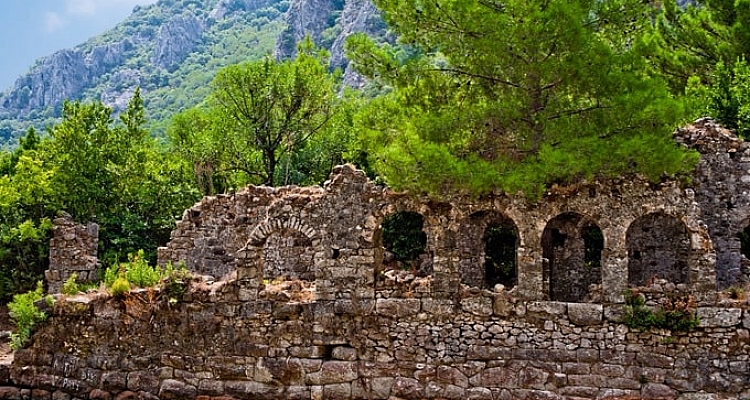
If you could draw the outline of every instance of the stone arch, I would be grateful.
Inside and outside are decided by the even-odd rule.
[[[683,221],[676,217],[662,212],[657,212],[644,215],[633,221],[628,228],[626,235],[626,239],[628,254],[628,285],[633,286],[645,286],[654,278],[664,279],[676,284],[689,283],[689,265],[691,246],[690,237],[687,227]]]
[[[247,251],[248,255],[254,256],[257,267],[263,279],[271,280],[279,278],[309,280],[315,280],[314,260],[315,250],[313,242],[316,237],[316,231],[294,217],[286,219],[272,219],[257,226],[250,235],[246,249],[255,251]]]
[[[548,291],[550,300],[556,301],[577,302],[585,301],[590,294],[591,285],[602,285],[602,275],[601,254],[604,247],[604,238],[598,225],[591,219],[575,212],[566,212],[550,220],[547,224],[542,235],[542,250],[544,259],[543,268],[543,280]]]
[[[269,236],[278,231],[284,229],[289,229],[298,231],[311,240],[316,236],[317,232],[296,217],[283,219],[279,218],[272,219],[261,224],[256,227],[249,236],[248,245],[258,246],[262,246],[265,241]]]
[[[501,284],[508,288],[516,286],[518,282],[518,262],[517,251],[520,245],[520,236],[518,227],[512,219],[505,214],[495,211],[478,211],[470,215],[462,225],[458,241],[461,257],[459,274],[461,282],[470,286],[492,289],[496,284]]]

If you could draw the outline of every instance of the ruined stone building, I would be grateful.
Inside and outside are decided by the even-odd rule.
[[[615,182],[589,182],[573,188],[557,188],[535,203],[504,195],[436,200],[411,196],[376,185],[351,165],[337,167],[323,187],[248,187],[234,194],[208,197],[186,211],[167,246],[159,250],[159,263],[185,263],[188,269],[205,277],[176,299],[165,292],[141,291],[121,300],[104,295],[60,299],[49,321],[35,333],[30,347],[18,352],[4,384],[0,368],[0,400],[29,388],[40,398],[165,398],[212,399],[695,399],[750,398],[750,315],[746,298],[730,299],[722,290],[747,282],[750,228],[750,146],[707,119],[676,132],[676,142],[700,151],[701,161],[692,181],[654,184],[634,177]],[[642,331],[622,325],[624,293],[629,289],[642,291],[652,307],[676,294],[694,297],[701,325],[689,332],[654,329]],[[411,261],[399,261],[387,225],[395,215],[410,223],[401,233],[420,248]]]
[[[659,185],[636,179],[604,183],[594,182],[566,190],[551,191],[541,202],[530,204],[519,198],[496,196],[478,199],[456,198],[442,202],[410,197],[378,186],[350,166],[338,167],[325,187],[248,188],[235,194],[207,198],[186,212],[167,247],[160,250],[160,263],[185,261],[189,269],[218,278],[237,270],[241,279],[272,279],[283,277],[315,281],[319,298],[345,297],[373,286],[375,276],[385,268],[381,224],[385,219],[398,213],[414,215],[421,223],[427,240],[422,261],[429,263],[430,276],[446,291],[455,291],[459,283],[481,289],[492,289],[498,280],[486,266],[487,242],[511,249],[504,254],[512,271],[504,286],[517,286],[517,293],[525,299],[582,302],[596,298],[600,302],[621,302],[625,288],[644,285],[656,278],[687,286],[691,291],[707,294],[747,281],[749,248],[743,248],[741,239],[750,232],[750,146],[707,120],[676,133],[678,141],[701,152],[702,157],[693,183],[667,182]]]

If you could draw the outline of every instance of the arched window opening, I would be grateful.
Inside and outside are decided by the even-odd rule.
[[[497,284],[501,284],[506,287],[514,287],[517,283],[517,259],[516,255],[518,243],[518,235],[515,226],[510,223],[488,226],[485,231],[484,241],[485,247],[485,283],[487,287],[492,288]]]
[[[685,224],[679,219],[673,216],[662,213],[652,213],[640,217],[631,223],[626,234],[629,261],[628,266],[628,283],[632,286],[645,286],[655,279],[664,279],[675,284],[688,283],[690,244],[690,238]]]
[[[543,274],[545,285],[549,290],[549,298],[554,301],[578,302],[587,301],[591,294],[589,289],[594,285],[601,285],[601,256],[604,245],[604,238],[600,228],[592,221],[579,214],[570,212],[562,214],[549,221],[542,235],[542,245],[544,261]]]
[[[426,234],[423,230],[424,222],[424,218],[420,213],[406,211],[402,211],[391,215],[385,218],[381,225],[382,233],[382,241],[386,254],[384,258],[386,263],[394,263],[401,269],[419,269],[420,265],[420,256],[425,253],[427,238]]]

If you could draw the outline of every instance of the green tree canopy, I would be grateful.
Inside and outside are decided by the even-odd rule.
[[[7,300],[12,294],[31,289],[47,267],[50,222],[61,211],[66,211],[80,222],[95,221],[101,226],[99,256],[106,264],[125,259],[129,253],[144,249],[152,262],[155,258],[157,246],[166,243],[175,220],[185,208],[195,201],[198,193],[179,171],[177,162],[162,150],[143,127],[146,122],[140,92],[136,91],[127,108],[119,117],[120,123],[114,123],[111,110],[100,103],[68,103],[64,105],[62,121],[49,129],[49,133],[43,140],[32,129],[20,140],[21,146],[11,153],[0,153],[0,301]]]
[[[327,54],[313,47],[309,39],[301,43],[297,57],[293,60],[279,61],[268,58],[259,61],[229,66],[219,72],[213,83],[213,94],[201,105],[187,110],[175,116],[167,133],[173,151],[183,159],[185,170],[192,171],[197,185],[204,194],[212,194],[248,184],[315,184],[324,181],[333,166],[342,162],[353,135],[351,128],[353,116],[360,99],[350,90],[338,95],[337,75],[327,71]]]
[[[279,162],[284,156],[301,149],[308,140],[326,126],[334,115],[336,96],[335,78],[327,71],[327,53],[313,47],[310,38],[301,43],[297,57],[289,61],[278,62],[267,57],[260,61],[230,66],[220,70],[213,82],[213,96],[217,109],[229,123],[228,134],[237,135],[238,142],[243,141],[253,150],[257,151],[262,164],[262,170],[255,169],[243,171],[249,175],[258,175],[264,184],[273,185],[277,183],[276,177]],[[248,151],[238,150],[244,154]]]
[[[678,93],[682,93],[690,77],[697,76],[703,84],[710,84],[714,82],[713,74],[715,66],[721,63],[730,68],[738,59],[750,57],[750,0],[706,0],[687,5],[686,9],[679,8],[675,0],[663,1],[663,7],[652,28],[640,44],[641,50],[653,64],[657,72],[667,77],[673,90]]]
[[[393,90],[387,95],[372,102],[359,119],[365,145],[376,168],[393,186],[438,194],[447,191],[467,191],[479,195],[496,189],[536,196],[550,183],[564,183],[596,176],[613,176],[628,172],[642,173],[654,179],[684,170],[696,159],[676,147],[670,134],[682,113],[680,103],[672,98],[663,80],[645,75],[646,62],[633,49],[649,9],[639,0],[524,1],[452,0],[419,1],[374,0],[393,29],[400,34],[401,47],[379,46],[360,34],[348,42],[349,54],[359,71]]]

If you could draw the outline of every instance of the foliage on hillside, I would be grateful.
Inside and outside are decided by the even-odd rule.
[[[282,17],[289,5],[289,0],[268,0],[269,6],[247,12],[242,6],[230,7],[228,14],[219,20],[209,18],[208,12],[218,4],[220,0],[169,0],[145,7],[137,7],[131,16],[111,30],[80,45],[75,50],[87,54],[98,46],[124,42],[128,43],[122,56],[125,61],[95,79],[94,83],[78,98],[69,100],[99,101],[124,105],[136,85],[142,89],[145,106],[151,113],[147,129],[155,136],[163,136],[170,117],[180,111],[195,105],[208,94],[208,85],[220,68],[243,61],[260,59],[273,51],[278,36],[283,29]],[[191,14],[207,21],[207,28],[202,34],[196,48],[173,70],[155,65],[152,60],[155,45],[161,26],[175,16]],[[59,121],[63,111],[62,106],[40,110],[36,109],[27,114],[0,115],[0,148],[10,149],[16,146],[20,138],[31,125],[42,131]]]

